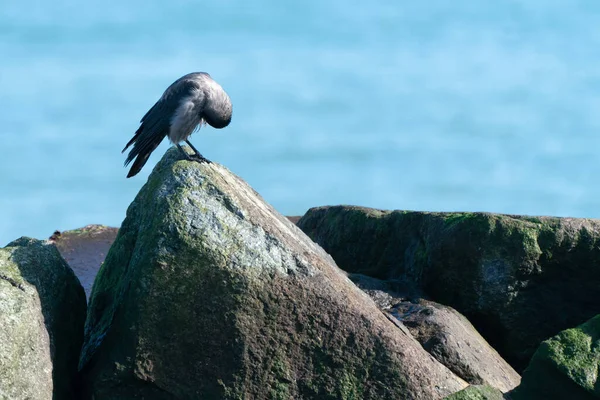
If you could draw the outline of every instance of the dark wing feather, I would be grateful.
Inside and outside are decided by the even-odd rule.
[[[148,118],[144,121],[136,132],[134,136],[123,150],[123,153],[131,144],[133,146],[125,161],[125,167],[135,159],[134,163],[127,176],[128,178],[137,174],[146,163],[150,155],[168,134],[170,123],[170,114],[165,112],[169,110],[160,110],[164,108],[160,103],[163,101],[160,101],[152,107],[151,112],[148,116],[154,118]]]
[[[125,152],[132,144],[133,146],[125,161],[125,167],[135,159],[134,163],[127,176],[128,178],[134,176],[140,171],[147,161],[150,155],[158,146],[167,135],[169,131],[171,120],[177,109],[180,103],[181,99],[190,95],[192,90],[198,87],[197,82],[191,79],[193,74],[189,74],[174,82],[165,92],[159,100],[144,116],[141,120],[141,124],[134,136],[127,144],[121,152]]]

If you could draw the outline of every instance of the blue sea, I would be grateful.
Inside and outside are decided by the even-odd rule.
[[[46,238],[54,231],[70,229],[93,223],[120,226],[127,208],[168,146],[165,140],[139,175],[127,180],[121,150],[137,128],[140,119],[175,79],[190,71],[208,71],[229,93],[234,105],[233,121],[225,130],[204,127],[190,139],[205,155],[241,176],[284,215],[300,215],[313,205],[352,204],[390,209],[473,211],[600,218],[600,2],[591,0],[415,1],[379,0],[370,1],[308,0],[301,2],[223,0],[219,1],[147,1],[1,0],[0,11],[0,247],[23,235]]]

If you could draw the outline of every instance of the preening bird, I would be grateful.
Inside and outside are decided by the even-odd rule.
[[[133,144],[125,162],[125,167],[135,159],[129,172],[127,178],[134,176],[140,171],[147,161],[150,155],[158,146],[166,136],[180,149],[186,159],[202,162],[209,162],[188,140],[189,136],[196,130],[206,123],[215,128],[223,128],[230,124],[232,113],[232,106],[230,98],[223,88],[206,73],[202,72],[188,74],[180,78],[168,87],[161,97],[140,121],[141,125],[133,137],[124,148],[122,153]],[[191,147],[195,154],[191,156],[179,145],[184,141]]]

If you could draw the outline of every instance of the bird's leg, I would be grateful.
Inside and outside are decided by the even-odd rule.
[[[185,159],[189,161],[192,161],[192,159],[189,154],[185,151],[180,144],[176,144],[176,145],[181,152],[184,156]]]
[[[190,142],[190,141],[186,139],[185,141],[192,149],[195,153],[195,159],[200,162],[205,162],[210,163],[210,160],[206,159]]]

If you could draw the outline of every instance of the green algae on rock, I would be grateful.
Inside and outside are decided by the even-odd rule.
[[[522,384],[511,394],[511,398],[515,400],[569,399],[578,400],[600,398],[600,381],[599,377],[600,365],[600,314],[585,323],[575,328],[568,329],[545,341],[540,345],[523,375]]]
[[[443,399],[445,400],[504,400],[503,393],[497,389],[488,385],[472,385]]]
[[[86,309],[84,292],[77,278],[62,258],[54,245],[34,239],[21,238],[0,249],[0,399],[75,399],[76,387],[77,363],[83,339],[83,327]]]
[[[167,152],[129,208],[126,217],[97,277],[92,291],[80,366],[84,375],[86,395],[98,399],[132,398],[159,399],[181,398],[232,399],[252,398],[357,399],[401,398],[410,399],[439,399],[468,385],[424,351],[415,340],[398,329],[380,312],[372,301],[349,280],[328,255],[286,218],[280,215],[243,181],[218,164],[203,164],[181,160],[177,149]]]
[[[540,343],[564,329],[580,324],[598,313],[598,302],[591,300],[600,298],[600,221],[587,219],[515,216],[484,213],[452,213],[385,211],[351,206],[313,207],[298,221],[298,226],[329,253],[340,267],[347,271],[361,273],[382,279],[400,279],[416,284],[434,301],[451,306],[467,317],[492,346],[518,371],[522,371]]]

